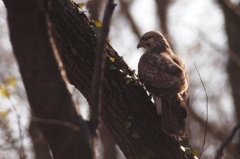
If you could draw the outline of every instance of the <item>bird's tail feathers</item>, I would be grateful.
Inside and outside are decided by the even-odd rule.
[[[177,108],[176,110],[176,105],[173,103],[167,102],[169,101],[162,100],[161,106],[162,108],[162,116],[161,114],[162,120],[162,129],[163,131],[171,136],[180,137],[184,137],[188,136],[188,131],[185,124],[185,116],[184,118],[182,114]]]
[[[175,135],[177,134],[177,130],[176,130],[174,125],[175,125],[172,118],[171,117],[171,108],[167,105],[166,101],[162,101],[162,108],[161,123],[162,131],[166,133],[171,136]]]

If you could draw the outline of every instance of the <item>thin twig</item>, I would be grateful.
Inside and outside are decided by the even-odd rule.
[[[208,123],[208,134],[210,134],[215,137],[219,140],[222,140],[227,137],[226,136],[224,133],[219,133],[219,132],[216,128],[215,123]],[[195,114],[197,113],[190,108],[192,107],[188,108],[189,114],[191,114],[191,118],[192,118],[196,121],[202,126],[203,125],[205,125],[205,120],[201,118],[198,114]],[[191,99],[193,99],[192,97]],[[206,147],[205,148],[206,150]]]
[[[7,96],[8,99],[11,104],[12,107],[16,115],[17,119],[18,127],[19,131],[20,145],[20,159],[25,159],[26,157],[24,148],[22,140],[23,142],[24,138],[24,137],[22,133],[21,124],[21,119],[20,119],[21,117],[16,108],[12,102],[9,96]]]
[[[217,151],[217,153],[215,159],[220,159],[220,158],[222,155],[224,149],[234,137],[236,132],[237,132],[238,129],[240,129],[240,124],[237,124],[232,130],[232,131],[228,137],[222,144]]]
[[[97,47],[93,76],[91,92],[90,114],[90,118],[91,130],[94,135],[95,133],[99,123],[99,115],[101,111],[101,106],[102,90],[102,86],[104,74],[105,62],[105,53],[104,53],[106,45],[106,39],[108,35],[109,31],[110,21],[114,9],[116,5],[113,0],[109,0],[104,14],[103,21],[101,36],[98,42]]]
[[[201,159],[202,153],[203,153],[203,149],[205,144],[207,132],[208,124],[208,97],[206,89],[203,81],[202,80],[201,76],[197,68],[195,62],[194,65],[199,77],[205,92],[206,98],[206,118],[205,127],[204,138],[202,147],[201,152],[199,156],[199,159]]]
[[[80,131],[80,128],[78,126],[66,121],[57,120],[53,119],[47,119],[35,117],[29,117],[31,120],[32,121],[40,123],[50,124],[61,125],[68,127],[78,132]]]
[[[17,121],[19,132],[20,145],[20,149],[19,154],[20,152],[19,156],[20,154],[20,159],[25,159],[26,157],[24,148],[22,140],[23,142],[24,138],[24,137],[22,133],[21,124],[20,114],[18,113],[17,109],[13,103],[12,102],[9,96],[7,96],[8,99],[16,115]],[[4,78],[2,74],[0,74],[1,78],[1,83],[4,83]]]

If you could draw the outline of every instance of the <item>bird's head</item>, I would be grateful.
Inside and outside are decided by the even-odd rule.
[[[138,42],[137,48],[142,48],[140,47],[147,49],[147,50],[152,48],[159,47],[163,49],[165,49],[169,47],[170,49],[170,47],[167,41],[163,35],[159,32],[155,31],[150,31],[146,33],[140,38],[139,44]]]

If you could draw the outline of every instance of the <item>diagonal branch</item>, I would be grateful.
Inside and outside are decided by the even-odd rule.
[[[227,139],[226,137],[226,139],[219,148],[216,154],[216,157],[213,159],[220,159],[222,155],[224,148],[231,142],[234,137],[236,132],[240,129],[240,124],[237,124],[232,130],[232,131],[228,137]]]
[[[101,36],[98,42],[95,62],[93,76],[91,92],[91,96],[90,113],[90,121],[92,132],[94,135],[99,123],[99,115],[101,114],[102,86],[104,73],[105,65],[105,61],[106,57],[105,53],[106,43],[106,38],[108,37],[110,22],[111,17],[113,13],[113,11],[116,5],[113,0],[109,0],[107,4],[107,7],[104,14],[102,31],[101,32]]]
[[[140,32],[135,22],[134,21],[132,16],[129,10],[129,3],[131,2],[128,2],[128,3],[123,0],[120,0],[120,4],[122,12],[124,12],[126,17],[129,21],[130,22],[133,33],[137,36],[138,39],[140,39],[140,36],[141,38]]]

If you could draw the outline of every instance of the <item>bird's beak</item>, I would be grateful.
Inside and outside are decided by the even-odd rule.
[[[142,47],[142,45],[141,41],[140,41],[137,46],[137,50],[138,49]]]

